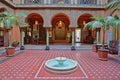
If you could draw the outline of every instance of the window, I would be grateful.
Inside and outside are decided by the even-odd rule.
[[[25,4],[43,4],[44,2],[44,0],[25,0]]]
[[[41,1],[39,0],[33,0],[34,3],[39,3]]]
[[[52,3],[55,4],[70,4],[70,1],[72,0],[52,0]]]

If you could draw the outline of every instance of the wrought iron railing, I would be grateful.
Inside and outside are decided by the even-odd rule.
[[[50,3],[51,4],[71,4],[71,0],[51,0]]]
[[[66,4],[70,5],[74,5],[85,4],[93,4],[97,5],[98,4],[102,4],[102,0],[24,0],[24,3],[20,3],[20,4],[24,4],[28,5],[29,4],[33,4],[46,5],[61,5],[65,4],[66,6]]]
[[[24,3],[22,4],[40,4],[38,5],[42,4],[43,5],[44,4],[44,0],[24,0]]]
[[[108,4],[109,3],[113,1],[115,0],[108,0]]]
[[[56,4],[70,4],[68,5],[75,4],[96,4],[94,5],[102,4],[102,1],[105,1],[103,0],[24,0],[24,4],[40,4],[44,5],[49,4],[51,5]],[[107,4],[108,3],[109,3],[115,0],[108,0]]]
[[[17,2],[18,5],[15,5],[21,7],[22,4],[23,7],[27,5],[28,6],[29,4],[29,8],[30,7],[34,5],[41,7],[47,7],[45,6],[49,7],[47,6],[52,7],[50,6],[59,7],[59,6],[66,7],[75,7],[73,6],[78,7],[87,7],[85,6],[90,7],[101,7],[101,8],[105,6],[105,4],[107,4],[115,0],[108,0],[107,2],[103,3],[104,0],[20,0],[20,1],[19,5]],[[5,0],[15,4],[15,2],[12,2],[15,0]]]

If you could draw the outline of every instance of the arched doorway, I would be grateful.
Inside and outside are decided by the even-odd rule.
[[[56,23],[55,28],[55,40],[65,40],[66,38],[66,30],[65,23],[61,21],[60,21]]]
[[[66,14],[60,13],[56,15],[52,18],[51,25],[52,23],[52,34],[53,34],[52,38],[53,42],[59,43],[59,42],[63,43],[61,42],[65,43],[68,43],[69,41],[68,37],[68,33],[70,33],[69,24],[70,24],[68,16],[64,15]]]
[[[33,14],[29,14],[26,19],[26,21],[30,26],[26,28],[25,33],[25,44],[38,44],[45,43],[46,39],[46,31],[44,27],[43,26],[43,22],[44,24],[42,16],[36,13],[31,13]]]
[[[96,31],[95,30],[91,30],[87,29],[83,30],[84,25],[88,22],[92,21],[94,19],[90,18],[93,16],[90,14],[89,14],[85,13],[87,14],[82,14],[78,19],[78,27],[81,31],[80,37],[81,35],[81,43],[83,43],[92,44],[96,36]]]

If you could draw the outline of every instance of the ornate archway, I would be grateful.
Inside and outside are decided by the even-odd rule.
[[[53,36],[52,37],[53,41],[55,41],[59,40],[60,42],[60,40],[64,42],[65,41],[67,41],[67,36],[68,38],[67,34],[69,31],[69,26],[70,22],[68,16],[62,13],[58,13],[60,14],[57,14],[53,17],[51,22],[52,26],[52,32]]]
[[[90,29],[83,30],[84,25],[88,22],[92,21],[93,19],[92,20],[92,15],[87,13],[84,13],[86,14],[82,14],[78,19],[78,23],[77,21],[78,25],[78,29],[79,27],[82,31],[81,32],[81,42],[84,43],[92,44],[95,38],[96,34],[96,32],[94,31],[88,30]]]
[[[34,44],[45,43],[46,37],[46,31],[44,27],[43,26],[44,22],[42,16],[36,13],[32,13],[28,15],[26,19],[26,21],[30,26],[26,28],[25,35],[25,43],[28,44]]]

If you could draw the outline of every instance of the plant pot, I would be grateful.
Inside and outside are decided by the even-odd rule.
[[[14,42],[16,43],[12,43],[13,48],[14,47],[17,47],[19,44],[19,42]]]
[[[106,61],[108,60],[108,54],[109,50],[105,49],[100,49],[99,48],[98,53],[99,60]]]
[[[6,52],[7,56],[13,56],[15,53],[15,47],[8,47],[7,49],[6,47]]]
[[[95,45],[92,46],[92,51],[95,52],[97,52],[97,46]]]

